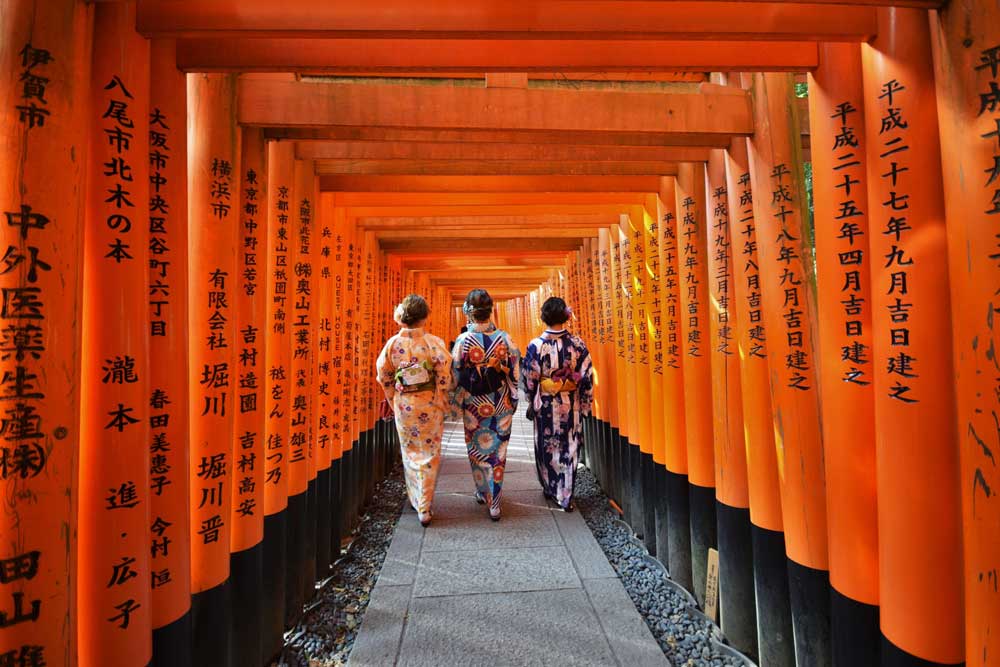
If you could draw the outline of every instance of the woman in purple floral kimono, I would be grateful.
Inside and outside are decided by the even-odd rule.
[[[553,297],[546,300],[541,309],[541,318],[549,328],[530,343],[524,356],[522,373],[524,380],[525,397],[529,402],[527,417],[534,422],[536,471],[545,496],[556,503],[565,511],[573,511],[573,491],[580,446],[582,442],[583,417],[590,414],[593,400],[592,363],[586,346],[580,338],[566,331],[565,324],[573,314],[561,297]]]
[[[477,289],[469,293],[464,309],[471,319],[467,331],[457,338],[452,352],[454,373],[457,383],[455,400],[462,408],[467,449],[476,489],[476,501],[488,505],[492,520],[500,519],[502,485],[508,444],[517,403],[519,352],[509,336],[490,322],[493,308],[492,299],[485,290]]]

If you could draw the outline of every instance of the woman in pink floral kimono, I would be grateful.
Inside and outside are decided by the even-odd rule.
[[[427,526],[432,518],[431,509],[438,473],[445,414],[448,410],[453,383],[450,355],[441,339],[425,332],[422,328],[430,312],[426,301],[420,295],[408,295],[397,308],[394,316],[402,329],[388,341],[377,359],[376,370],[387,399],[393,410],[400,443],[408,497],[422,525]]]
[[[477,289],[469,293],[464,309],[471,319],[467,331],[458,337],[452,350],[454,370],[457,386],[455,399],[462,409],[467,450],[475,484],[477,502],[488,505],[491,518],[495,521],[500,519],[503,477],[513,417],[516,411],[519,361],[519,352],[508,334],[490,323],[493,307],[492,299],[485,290]]]

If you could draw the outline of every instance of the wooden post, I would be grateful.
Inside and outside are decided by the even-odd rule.
[[[881,604],[882,658],[885,664],[919,664],[922,660],[955,665],[964,661],[964,647],[959,450],[955,429],[954,378],[951,356],[941,351],[951,349],[950,305],[944,203],[936,105],[927,103],[936,94],[927,13],[914,9],[879,9],[879,36],[862,53],[867,144],[869,217],[873,233],[869,241],[873,257],[879,258],[872,268],[874,388],[878,470],[879,599]],[[969,250],[960,251],[963,264]]]
[[[795,663],[785,544],[782,516],[767,355],[767,339],[764,322],[756,228],[746,139],[734,138],[726,152],[726,175],[735,278],[732,303],[736,316],[736,336],[739,348],[743,411],[743,420],[752,539],[757,620],[758,659],[761,664],[789,667]]]
[[[317,580],[325,579],[333,561],[332,520],[334,512],[332,463],[334,447],[332,412],[333,383],[333,322],[336,315],[332,310],[334,282],[333,263],[334,243],[331,213],[314,183],[313,206],[315,237],[317,252],[314,277],[315,293],[315,325],[316,345],[314,361],[314,404],[312,428],[315,437],[317,502],[316,525],[316,560]]]
[[[871,209],[867,194],[866,144],[860,46],[848,44],[829,44],[821,46],[822,66],[809,79],[809,96],[813,170],[820,355],[826,362],[818,369],[822,390],[823,435],[826,446],[825,459],[831,588],[831,646],[835,664],[877,664],[880,643],[878,631],[878,546],[873,375],[877,367],[872,355],[871,260],[868,214]]]
[[[820,432],[815,349],[813,344],[815,299],[811,257],[804,219],[798,118],[789,111],[795,108],[790,74],[753,74],[752,92],[755,132],[748,144],[756,226],[764,325],[769,334],[768,348],[773,417],[789,573],[791,605],[794,622],[796,662],[820,666],[830,664],[829,633],[829,587],[823,450]]]
[[[267,242],[266,303],[264,401],[266,416],[264,446],[264,547],[263,568],[267,575],[264,580],[264,610],[263,654],[266,659],[274,658],[282,650],[285,621],[285,592],[287,587],[288,477],[290,396],[292,392],[290,361],[290,314],[292,305],[289,288],[292,284],[290,256],[291,252],[291,196],[293,160],[293,145],[286,142],[270,142],[267,148],[266,238]]]
[[[154,665],[188,665],[191,659],[191,601],[189,397],[188,245],[187,188],[187,87],[185,75],[177,69],[175,41],[159,39],[151,41],[151,85],[150,98],[148,159],[150,171],[149,269],[150,421],[150,523],[151,583]]]
[[[673,579],[690,591],[693,587],[691,549],[690,504],[686,416],[685,411],[684,350],[683,320],[685,316],[681,295],[682,285],[676,191],[676,180],[671,177],[661,179],[659,198],[661,231],[659,240],[661,279],[664,297],[661,312],[666,332],[663,401],[665,431],[666,489],[667,512],[665,524],[661,519],[661,533],[665,533],[668,552],[668,568]]]
[[[237,388],[234,419],[231,557],[230,567],[233,591],[232,636],[241,638],[233,644],[233,664],[254,664],[265,661],[262,642],[264,605],[263,570],[265,434],[266,417],[264,391],[266,372],[266,285],[270,277],[266,272],[268,255],[267,214],[267,149],[262,130],[258,128],[242,128],[240,180],[241,184],[237,255],[238,274],[235,289],[236,343],[235,379]]]
[[[710,344],[709,349],[712,377],[712,403],[718,543],[721,626],[728,640],[739,650],[749,655],[757,655],[755,599],[753,576],[753,559],[740,369],[737,333],[737,313],[734,295],[734,273],[728,193],[725,168],[725,150],[717,149],[711,152],[707,166],[708,224],[706,229],[708,282],[710,300],[709,319]]]
[[[90,51],[92,8],[74,0],[51,2],[15,0],[4,2],[0,24],[0,98],[7,100],[0,114],[0,232],[6,251],[0,274],[0,345],[3,385],[0,428],[0,493],[5,500],[0,526],[0,566],[7,575],[0,585],[0,611],[6,618],[0,633],[0,662],[73,666],[77,665],[77,520],[80,495],[78,468],[80,464],[81,258],[88,201],[83,192],[89,162],[83,162],[93,115],[88,110],[91,96]],[[141,529],[129,546],[140,550]],[[105,514],[92,495],[94,512]],[[104,632],[103,623],[95,623],[94,632]],[[92,587],[100,584],[100,574],[93,576]]]
[[[236,75],[199,74],[188,76],[189,155],[188,160],[190,365],[191,455],[191,515],[193,659],[197,665],[229,665],[231,660],[230,635],[231,588],[229,578],[233,461],[233,420],[237,407],[235,299],[239,276],[236,260],[236,243],[239,227],[240,146],[235,117]]]
[[[683,356],[686,438],[688,452],[693,593],[703,607],[708,549],[718,548],[715,506],[715,479],[713,441],[710,339],[709,324],[710,317],[705,178],[704,164],[684,163],[679,168],[676,183],[679,259],[679,286],[682,308]]]
[[[134,31],[135,7],[130,2],[96,6],[93,32],[102,38],[94,42],[90,102],[73,111],[90,117],[86,219],[84,226],[82,325],[80,494],[78,571],[87,574],[79,580],[77,611],[79,664],[83,667],[148,665],[151,657],[152,608],[150,592],[150,497],[149,476],[150,408],[148,276],[149,213],[149,178],[147,145],[149,104],[149,43]],[[36,394],[35,378],[23,365],[9,381],[8,393]],[[26,293],[7,305],[25,314],[43,311],[35,293]],[[35,601],[23,601],[24,614]],[[28,240],[35,232],[25,225]]]
[[[1000,338],[996,321],[1000,303],[995,287],[1000,284],[1000,110],[1000,8],[996,4],[959,0],[931,15],[940,134],[943,147],[942,160],[950,270],[957,415],[962,496],[965,616],[965,659],[968,667],[985,667],[1000,656],[1000,600],[997,590],[1000,573],[1000,504],[996,501],[1000,482],[997,459],[1000,443],[996,420],[1000,418],[1000,378],[996,356]]]

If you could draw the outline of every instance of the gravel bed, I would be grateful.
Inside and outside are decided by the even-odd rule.
[[[627,592],[669,661],[676,666],[744,667],[750,663],[727,654],[715,642],[720,636],[717,627],[697,610],[691,607],[691,596],[670,581],[663,568],[648,555],[646,549],[636,541],[630,529],[619,519],[619,515],[609,506],[608,500],[591,471],[582,467],[577,470],[575,489],[575,503],[622,582]]]
[[[279,661],[272,663],[271,667],[338,667],[346,664],[370,599],[370,593],[378,577],[404,504],[406,492],[402,477],[402,467],[397,467],[387,478],[379,483],[372,504],[366,508],[364,517],[353,542],[347,552],[331,570],[331,579],[310,604],[310,608],[296,627],[286,634],[285,649]]]

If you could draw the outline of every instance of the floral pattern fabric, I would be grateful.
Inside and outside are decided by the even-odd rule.
[[[580,338],[565,331],[546,330],[542,335],[531,342],[525,353],[522,372],[524,384],[525,398],[529,401],[528,418],[534,422],[536,471],[544,494],[565,508],[571,505],[580,445],[582,441],[583,417],[590,414],[593,401],[592,363],[587,348]]]
[[[407,493],[411,504],[422,517],[429,515],[436,485],[440,459],[444,420],[453,386],[453,377],[449,354],[442,340],[419,329],[404,329],[387,341],[376,362],[377,377],[393,410],[401,449]],[[407,392],[397,379],[399,369],[422,364],[433,370],[433,383],[430,388]]]
[[[519,352],[507,333],[488,323],[470,325],[470,329],[457,338],[452,351],[453,367],[457,383],[455,400],[462,409],[467,451],[477,492],[490,508],[491,515],[499,516],[507,448],[510,437],[513,416],[516,411],[519,362]],[[485,386],[496,390],[481,393]]]

